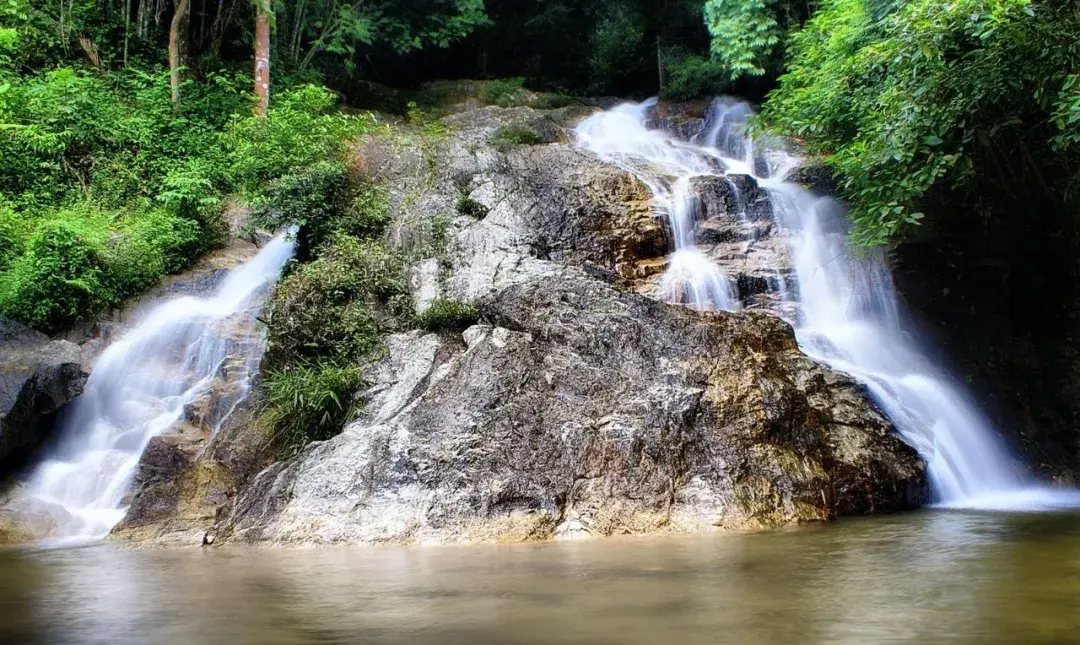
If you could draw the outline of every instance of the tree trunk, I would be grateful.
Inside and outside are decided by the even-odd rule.
[[[254,89],[257,99],[254,110],[256,116],[266,116],[269,102],[270,64],[270,25],[271,7],[270,0],[256,0],[255,56]]]
[[[187,33],[186,25],[189,8],[189,0],[178,0],[174,14],[170,25],[168,50],[169,54],[171,97],[174,108],[179,107],[180,101],[180,93],[179,89],[180,79],[180,68],[182,64],[182,54],[185,49],[183,41]]]
[[[98,50],[91,40],[87,37],[83,36],[77,36],[76,40],[85,53],[88,60],[93,67],[99,71],[102,71],[102,64]]]

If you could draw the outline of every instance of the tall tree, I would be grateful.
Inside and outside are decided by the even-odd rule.
[[[257,99],[255,107],[255,115],[266,116],[269,102],[270,64],[270,22],[272,9],[270,0],[256,0],[255,56],[254,89]]]
[[[187,22],[190,4],[190,0],[178,0],[170,26],[168,48],[170,75],[171,99],[175,108],[180,105],[180,69],[182,65],[183,54],[186,49]]]

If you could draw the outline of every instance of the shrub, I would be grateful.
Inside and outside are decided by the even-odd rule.
[[[371,238],[376,237],[384,233],[390,221],[390,212],[389,191],[385,185],[369,185],[363,186],[356,190],[350,205],[345,211],[332,228],[334,232],[342,233],[360,238]]]
[[[461,195],[457,201],[455,207],[459,214],[476,219],[484,219],[487,215],[489,211],[488,207],[473,199],[467,195]]]
[[[319,258],[301,266],[278,286],[269,309],[269,357],[271,365],[281,365],[306,359],[326,357],[348,362],[356,361],[371,354],[381,346],[380,334],[399,328],[410,315],[409,293],[404,276],[404,261],[399,255],[380,244],[338,234],[319,249]]]
[[[500,128],[492,137],[493,141],[501,147],[505,147],[517,145],[536,145],[543,142],[543,138],[537,130],[528,124],[522,123],[515,123]]]
[[[347,115],[331,111],[337,100],[333,93],[323,88],[307,85],[279,94],[272,106],[266,118],[251,116],[236,120],[229,129],[226,138],[231,163],[230,174],[233,182],[255,195],[267,181],[299,169],[326,161],[343,160],[346,149],[346,144],[372,127],[373,118],[366,115]]]
[[[952,208],[977,209],[983,217],[1009,219],[1025,212],[1009,203],[1038,198],[1052,205],[1062,203],[1076,183],[1079,151],[1056,137],[1070,128],[1054,115],[1073,110],[1071,89],[1080,70],[1080,51],[1075,47],[1080,15],[1070,3],[974,0],[943,3],[930,0],[878,4],[852,0],[825,1],[804,28],[789,40],[789,67],[763,108],[763,118],[783,134],[799,138],[806,150],[823,158],[837,175],[841,195],[849,204],[855,242],[871,246],[897,241],[921,223],[924,208],[946,213],[945,198],[959,201]]]
[[[123,229],[114,247],[109,253],[109,273],[115,294],[119,298],[135,294],[152,286],[166,275],[183,269],[208,249],[208,242],[213,240],[196,221],[176,214],[167,209],[158,208],[140,214],[132,219],[132,223]]]
[[[31,326],[51,332],[79,320],[115,299],[115,294],[110,292],[108,270],[105,254],[105,228],[92,221],[80,225],[72,221],[62,219],[45,223],[29,239],[26,252],[15,260],[0,282],[0,313]]]
[[[345,211],[348,192],[346,166],[342,163],[323,161],[300,169],[271,182],[262,196],[258,197],[252,216],[257,225],[273,230],[299,227],[300,247],[297,255],[304,257],[327,237],[338,218]]]
[[[559,92],[552,92],[550,93],[541,93],[529,102],[529,107],[540,109],[554,109],[564,107],[578,102],[578,99],[570,95]]]
[[[506,79],[492,80],[484,83],[479,95],[482,102],[491,105],[497,105],[501,107],[512,107],[526,104],[528,92],[524,87],[524,78],[508,78]]]
[[[25,324],[50,332],[57,331],[153,285],[165,275],[183,269],[204,252],[217,238],[200,223],[161,206],[145,211],[117,214],[87,206],[49,212],[36,222],[25,225],[31,232],[0,279],[0,312]],[[0,231],[4,220],[0,217]]]
[[[26,217],[22,216],[10,207],[0,201],[0,270],[5,269],[21,254],[32,229],[31,224]]]
[[[474,307],[458,300],[437,298],[432,301],[427,309],[417,317],[417,325],[421,328],[430,331],[456,330],[461,331],[477,323],[479,316],[478,310]]]
[[[700,96],[720,93],[729,82],[730,76],[725,66],[718,61],[693,54],[681,48],[673,48],[664,57],[665,83],[661,91],[662,98],[673,100],[687,100]]]
[[[270,443],[280,458],[290,458],[310,442],[326,440],[335,436],[358,410],[353,398],[363,383],[360,371],[354,367],[345,367],[332,363],[299,364],[283,370],[268,372],[262,381],[261,388],[265,401],[265,411],[260,420],[268,425]]]

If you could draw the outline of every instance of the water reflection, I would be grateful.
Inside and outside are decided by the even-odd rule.
[[[66,550],[0,551],[0,643],[198,644],[271,645],[358,643],[520,644],[757,643],[1080,643],[1080,515],[1012,515],[935,511],[774,533],[471,548],[307,550],[132,551],[103,546]]]

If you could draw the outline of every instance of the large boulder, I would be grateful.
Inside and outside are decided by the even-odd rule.
[[[551,109],[480,107],[472,101],[444,118],[449,135],[402,126],[394,135],[371,137],[357,148],[357,172],[389,186],[392,222],[386,240],[412,261],[409,277],[419,312],[437,298],[457,298],[478,306],[485,321],[462,334],[413,332],[388,337],[386,357],[365,367],[371,387],[362,394],[367,413],[332,440],[311,444],[290,460],[269,464],[259,422],[241,417],[213,433],[193,414],[186,421],[197,429],[186,438],[173,434],[156,439],[140,465],[128,515],[113,536],[160,544],[242,543],[299,544],[453,543],[726,528],[755,528],[914,507],[926,499],[925,467],[853,381],[799,354],[790,327],[777,317],[760,314],[699,313],[633,292],[651,293],[671,249],[668,228],[656,215],[647,187],[627,172],[574,148],[566,133],[589,108]],[[718,229],[710,252],[749,293],[759,293],[784,265],[785,242],[761,218],[743,217],[737,201],[734,209],[704,223]],[[512,124],[542,122],[560,129],[537,145],[501,145],[497,133]]]
[[[789,326],[772,316],[701,313],[616,290],[604,283],[568,270],[556,279],[538,279],[513,285],[486,299],[481,307],[489,324],[470,328],[461,339],[418,333],[395,337],[370,395],[369,414],[331,441],[313,444],[297,457],[266,469],[242,490],[231,514],[215,529],[219,541],[280,544],[460,543],[645,532],[770,527],[839,516],[913,508],[926,501],[925,467],[853,381],[801,355]]]
[[[11,320],[0,318],[0,474],[7,474],[24,465],[24,461],[47,437],[54,415],[67,403],[82,393],[88,374],[82,366],[80,348],[73,343],[61,340],[53,341],[46,336]]]

